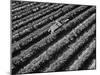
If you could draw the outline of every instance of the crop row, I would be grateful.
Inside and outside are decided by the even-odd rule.
[[[69,6],[67,7],[71,9],[67,9],[66,7],[66,12],[63,13],[60,8],[58,11],[54,12],[53,12],[50,14],[44,17],[39,19],[39,20],[36,21],[31,24],[29,24],[29,25],[22,28],[13,33],[13,37],[11,38],[16,39],[20,37],[21,37],[21,34],[23,37],[23,34],[27,34],[30,33],[38,28],[40,28],[48,23],[49,23],[54,20],[63,15],[67,12],[73,9],[74,7],[75,9],[75,6],[69,7]]]
[[[41,9],[45,8],[51,4],[46,4],[40,3],[42,4],[35,4],[37,5],[32,4],[30,5],[32,6],[28,7],[27,8],[15,13],[15,14],[12,15],[12,20],[14,21],[15,19],[15,21],[28,15],[31,14],[35,13],[35,12],[40,10]]]
[[[19,44],[18,43],[16,43],[17,45],[14,46],[15,47],[15,50],[14,51],[19,49],[22,49],[20,47],[26,48],[26,46],[28,46],[29,43],[31,43],[37,39],[38,40],[37,38],[39,37],[40,38],[41,37],[41,35],[44,36],[44,30],[42,34],[41,33],[39,35],[34,36],[35,34],[33,34],[33,36],[30,37],[28,37],[28,39],[24,39],[24,40],[22,40],[21,42],[19,42]],[[46,27],[45,34],[47,32],[47,28]],[[62,19],[62,17],[60,17]],[[48,26],[49,28],[50,26]],[[41,40],[41,39],[38,39]],[[40,35],[40,37],[39,36]],[[34,39],[32,40],[32,39]],[[27,45],[25,46],[25,45]],[[60,20],[60,19],[59,19]],[[45,27],[44,28],[45,28]],[[43,30],[43,29],[42,29]],[[37,33],[36,33],[37,34]],[[42,34],[43,34],[43,35]]]
[[[21,35],[24,35],[25,33],[29,33],[32,32],[32,30],[39,28],[39,27],[43,27],[41,25],[43,25],[43,24],[41,24],[41,22],[36,24],[34,24],[34,25],[32,24],[33,26],[30,27],[30,26],[25,28],[24,31],[21,32],[19,32],[19,34],[18,33],[16,34],[17,36],[14,36],[16,38],[20,37]],[[69,12],[68,14],[64,15],[65,18],[67,16],[67,18],[69,18],[73,16],[73,17],[76,16],[77,14],[80,14],[80,12],[81,12],[87,9],[87,7],[83,6],[76,9],[74,11],[71,11],[72,13]],[[51,20],[51,21],[54,20],[54,19],[56,16],[59,16],[57,14],[48,18],[48,20]],[[66,11],[62,9],[62,11],[60,10],[61,13],[60,14],[64,12],[64,13],[69,10],[67,10]],[[78,13],[76,14],[76,12]],[[79,9],[80,9],[80,10]],[[81,11],[80,10],[81,10]],[[78,11],[79,11],[79,12]],[[72,18],[71,19],[72,19]],[[47,20],[47,19],[46,20]],[[19,35],[20,35],[20,36]]]
[[[67,25],[63,25],[63,29],[62,28],[57,31],[57,32],[55,32],[55,34],[47,36],[47,37],[38,42],[36,45],[37,45],[29,48],[28,50],[26,50],[26,52],[29,51],[30,54],[31,49],[32,49],[32,51],[34,51],[33,49],[35,48],[37,48],[37,49],[48,44],[51,42],[55,39],[57,38],[57,35],[60,35],[62,32],[65,32],[66,31],[66,28],[69,28],[70,29],[74,28],[79,23],[82,22],[83,20],[86,19],[89,15],[90,13],[89,11],[84,12],[84,13],[75,18],[75,19],[69,22]],[[22,53],[22,56],[25,55]],[[51,40],[49,41],[49,39]],[[41,46],[39,47],[39,45]],[[74,26],[72,27],[72,26]],[[64,35],[64,33],[63,34]],[[39,44],[39,43],[41,43]],[[68,30],[67,30],[68,31]],[[60,33],[61,32],[61,33]],[[60,33],[60,34],[59,33]],[[43,40],[43,41],[42,41]],[[33,48],[33,49],[32,48]],[[38,51],[38,50],[37,51]],[[32,53],[32,52],[31,52]],[[26,53],[25,54],[26,54]],[[28,54],[28,53],[27,54]]]
[[[12,54],[14,50],[15,53],[16,51],[21,51],[22,49],[25,49],[28,46],[28,44],[32,43],[33,44],[32,42],[34,42],[35,43],[35,40],[38,40],[39,37],[39,40],[41,40],[40,36],[41,37],[41,35],[43,36],[43,34],[47,32],[50,26],[48,25],[48,28],[47,27],[44,27],[41,31],[40,30],[38,32],[35,33],[32,39],[32,36],[27,39],[25,39],[15,44],[17,44],[12,47]],[[86,25],[88,23],[89,24],[93,23],[94,20],[95,20],[95,14],[85,21],[86,22]],[[89,21],[87,22],[87,21]],[[51,25],[52,23],[50,25]],[[39,33],[39,32],[41,32]],[[92,17],[92,18],[91,17]],[[45,30],[44,30],[45,29]],[[44,30],[44,31],[43,31]],[[37,35],[38,34],[38,35]]]
[[[26,2],[28,1],[24,2],[21,2],[18,4],[14,6],[13,6],[11,11],[13,11],[17,9],[25,6],[29,4],[31,2]]]
[[[94,69],[96,68],[96,59],[93,59],[91,64],[89,65],[88,69],[91,69],[89,70]]]
[[[89,67],[92,63],[93,59],[96,59],[96,47],[95,49],[92,53],[88,58],[89,59],[87,59],[83,62],[79,68],[79,70],[89,70]],[[95,35],[96,37],[96,34]],[[90,39],[91,39],[91,38],[90,37]],[[96,41],[96,38],[95,39]],[[95,42],[95,44],[96,44],[96,43]]]
[[[12,17],[22,14],[23,11],[27,11],[25,10],[29,8],[30,10],[32,7],[30,6],[35,6],[39,5],[39,3],[35,4],[37,3],[28,3],[30,4],[26,5],[28,7],[18,10],[17,9],[15,13],[12,12]],[[41,4],[43,4],[42,2]]]
[[[45,27],[42,27],[41,29],[39,29],[33,33],[30,34],[29,37],[26,37],[26,39],[25,39],[27,43],[27,40],[32,39],[32,37],[34,36],[34,34],[37,34],[39,30],[41,32],[44,31],[44,28],[49,29],[50,26],[52,25],[52,23],[45,26]],[[56,18],[54,20],[59,19],[60,20],[60,18],[65,17],[61,15],[63,13],[60,13],[61,10],[57,11],[57,12],[51,14],[51,15],[54,15],[55,14],[55,16]],[[39,24],[41,23],[42,24],[45,25],[46,20],[48,22],[47,20],[51,21],[49,19],[46,19],[45,20],[40,22]],[[68,7],[66,12],[71,11],[69,10],[70,7]],[[76,8],[73,6],[72,8]],[[38,24],[38,22],[36,24]],[[59,18],[59,17],[61,17]],[[59,13],[59,14],[58,14]],[[52,16],[51,17],[52,17]],[[41,22],[42,22],[42,23]],[[21,42],[22,42],[22,41]]]
[[[28,61],[29,58],[33,58],[32,59],[37,56],[36,54],[38,53],[39,54],[45,50],[47,48],[58,40],[65,35],[67,31],[71,31],[77,24],[81,22],[85,19],[88,18],[86,17],[90,15],[87,13],[91,13],[87,11],[77,17],[73,20],[68,23],[69,24],[62,26],[64,27],[62,30],[62,28],[57,31],[57,32],[52,35],[48,35],[48,36],[44,38],[40,41],[26,50],[24,51],[19,55],[13,58],[12,61],[14,64],[14,65],[18,65],[22,63],[23,62]],[[59,36],[60,36],[61,37],[56,37]],[[61,34],[64,33],[63,34],[63,35]],[[61,35],[63,36],[61,36],[59,35]]]
[[[69,68],[69,69],[66,70],[78,70],[81,66],[82,63],[87,59],[88,59],[88,58],[92,53],[95,49],[96,48],[95,45],[95,40],[93,40],[93,41],[90,45],[90,46],[86,48],[88,49],[85,49],[82,53],[82,55],[81,53],[79,57],[78,55],[78,57],[74,62]]]
[[[45,52],[35,59],[27,66],[26,65],[27,70],[29,67],[30,69],[28,70],[32,70],[32,71],[38,68],[37,67],[39,68],[41,65],[45,63],[45,64],[46,65],[46,64],[48,61],[52,61],[52,58],[54,60],[55,55],[57,58],[58,55],[59,56],[59,52],[61,56],[62,51],[63,52],[65,51],[63,49],[71,43],[69,42],[73,42],[71,41],[75,40],[75,38],[79,39],[76,37],[80,37],[78,35],[81,33],[82,36],[81,30],[82,31],[85,29],[83,28],[87,26],[83,26],[84,24],[85,23],[81,24],[76,28],[72,30],[69,34],[64,36],[62,39],[57,42],[52,46],[48,48]],[[57,56],[56,56],[56,53],[57,55]],[[30,66],[31,66],[32,67],[30,67]],[[43,69],[43,68],[42,67],[42,69]],[[46,66],[45,66],[45,67],[46,67]]]
[[[15,6],[20,4],[20,2],[18,1],[11,1],[11,5],[14,9]]]
[[[75,53],[73,52],[76,52],[80,46],[82,47],[85,42],[89,40],[91,39],[89,38],[93,38],[92,37],[95,33],[95,26],[93,26],[91,30],[90,30],[78,39],[77,40],[74,44],[70,45],[68,49],[57,59],[54,63],[50,64],[50,66],[43,71],[46,72],[50,72],[55,71],[61,67],[65,62],[67,62],[69,57]],[[67,65],[67,64],[66,63],[66,65]]]
[[[24,6],[17,8],[13,10],[12,11],[13,14],[16,14],[14,13],[19,12],[33,5],[40,4],[38,3],[29,3],[25,5]]]
[[[35,20],[39,19],[39,18],[51,13],[53,11],[54,11],[63,6],[64,5],[59,5],[55,4],[57,5],[52,5],[44,9],[37,12],[33,14],[31,14],[27,16],[16,21],[18,23],[13,24],[13,26],[12,30],[17,28],[20,27],[27,25],[30,21],[30,23],[33,22]]]
[[[11,1],[11,4],[15,6],[11,7],[14,9],[20,5],[22,3],[19,1]]]
[[[22,21],[26,20],[24,19],[29,19],[31,17],[36,16],[36,14],[42,13],[42,11],[50,10],[48,9],[51,8],[54,6],[62,6],[57,4],[53,5],[55,4],[51,5],[48,7],[35,13],[33,14],[28,15],[24,17],[13,22],[13,25],[15,25],[21,22]],[[42,3],[40,4],[35,7],[39,6],[39,8],[41,4],[42,6]],[[25,13],[25,12],[24,11],[24,13]],[[34,14],[35,14],[35,15],[34,16]]]

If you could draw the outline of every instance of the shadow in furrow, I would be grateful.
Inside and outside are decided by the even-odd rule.
[[[78,38],[82,35],[83,35],[84,32],[91,28],[93,24],[92,24],[86,28],[82,31],[81,30],[80,35],[79,33],[77,37],[73,37],[74,39],[67,44],[62,47],[58,50],[55,52],[57,53],[55,53],[51,56],[49,60],[45,61],[44,62],[39,64],[40,66],[34,71],[31,73],[35,72],[34,73],[42,72],[47,66],[48,68],[50,64],[54,61],[60,56],[63,54],[61,53],[63,53],[67,50],[69,45],[75,42],[77,38]],[[91,40],[86,43],[90,42],[93,38]],[[84,44],[85,46],[86,44],[87,43]],[[77,53],[76,53],[74,54],[79,54]],[[94,36],[93,35],[93,37],[94,37]],[[83,48],[84,48],[84,47],[83,46]],[[79,47],[79,49],[80,49],[80,48]],[[45,66],[44,67],[44,65],[45,65]]]
[[[58,66],[60,67],[55,70],[58,71],[65,71],[65,69],[69,68],[72,63],[76,60],[79,54],[81,54],[82,50],[83,52],[85,48],[86,50],[86,48],[91,42],[95,37],[95,33],[94,35],[88,37],[88,41],[87,41],[83,44],[80,46],[79,47],[76,52],[73,53],[61,66]]]
[[[82,65],[79,69],[80,70],[88,70],[88,68],[91,63],[93,59],[96,59],[96,48],[94,51],[89,57]]]

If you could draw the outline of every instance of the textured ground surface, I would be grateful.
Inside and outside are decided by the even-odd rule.
[[[12,48],[11,53],[12,57],[11,61],[12,61],[11,65],[11,69],[13,74],[22,74],[33,73],[52,72],[64,71],[75,70],[84,70],[95,69],[96,67],[96,7],[94,6],[81,5],[65,4],[45,3],[34,2],[16,1],[12,1],[11,6],[11,11],[12,23],[11,27],[12,33]]]

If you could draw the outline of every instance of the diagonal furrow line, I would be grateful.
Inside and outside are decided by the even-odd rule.
[[[93,59],[91,64],[89,65],[88,69],[92,70],[90,69],[96,69],[96,59]]]
[[[88,24],[84,25],[84,23],[85,21],[73,30],[70,33],[63,38],[61,40],[57,42],[54,45],[48,48],[48,50],[46,51],[45,52],[35,59],[31,63],[25,67],[24,71],[26,71],[27,72],[28,71],[29,72],[29,71],[33,71],[33,70],[35,71],[36,69],[39,68],[40,66],[42,66],[43,63],[45,63],[45,65],[47,64],[47,62],[49,62],[49,59],[50,61],[53,61],[51,60],[52,57],[54,59],[54,55],[55,55],[55,53],[57,53],[57,58],[59,54],[59,50],[61,55],[61,51],[62,49],[61,48],[64,47],[67,44],[67,45],[70,44],[70,41],[74,40],[76,36],[80,37],[78,36],[81,33],[82,30],[84,30],[84,27],[86,28],[88,26]],[[40,71],[38,70],[38,72]],[[79,31],[81,31],[79,32]],[[81,34],[81,35],[83,35]],[[70,39],[72,39],[70,40]],[[46,68],[46,66],[45,67]],[[33,69],[31,70],[31,69]],[[26,70],[28,70],[26,71]],[[84,26],[83,25],[84,25]],[[82,28],[83,28],[83,29]],[[62,51],[63,52],[63,51]],[[51,63],[51,62],[50,62]],[[42,64],[41,63],[42,63]],[[43,68],[42,68],[43,69]]]
[[[33,55],[34,51],[38,51],[37,49],[41,48],[48,44],[52,41],[54,41],[54,39],[58,38],[57,35],[60,35],[63,31],[63,35],[67,28],[67,31],[69,31],[74,27],[76,26],[76,24],[80,23],[82,21],[87,17],[85,16],[89,16],[88,13],[90,14],[89,11],[87,11],[77,17],[73,20],[68,23],[68,24],[63,26],[64,29],[62,29],[62,28],[58,30],[59,31],[52,35],[49,35],[45,38],[40,41],[36,44],[32,46],[27,50],[26,49],[24,54],[24,52],[20,55],[19,54],[18,59],[16,60],[20,60],[20,56],[23,57],[24,55],[26,56],[25,57],[31,56],[31,54],[27,56],[28,55],[25,55],[26,54],[29,54],[26,52],[32,53]],[[51,39],[50,40],[50,41],[47,40]],[[73,27],[71,27],[72,25]],[[83,17],[82,18],[82,16],[83,16]],[[69,29],[70,30],[68,30],[68,29]],[[65,32],[65,34],[66,34],[66,33]],[[60,38],[60,37],[59,36],[59,38]],[[40,43],[40,44],[39,45],[39,43]],[[36,49],[37,50],[35,50],[35,49]]]
[[[90,30],[81,37],[79,37],[81,38],[76,41],[78,42],[76,42],[70,46],[69,45],[69,49],[65,51],[62,55],[63,56],[61,56],[53,63],[48,67],[50,68],[48,68],[43,72],[50,72],[54,71],[62,65],[76,50],[77,52],[77,48],[86,42],[89,38],[89,35],[91,38],[91,35],[95,34],[95,25],[94,25],[91,30]]]
[[[11,4],[12,8],[13,8],[20,4],[20,1],[11,1]]]
[[[90,10],[87,11],[77,17],[73,20],[68,23],[68,24],[63,26],[64,28],[65,29],[60,29],[55,33],[52,35],[50,35],[43,39],[39,42],[28,49],[26,50],[16,57],[15,56],[12,60],[15,65],[21,64],[21,63],[26,61],[27,60],[28,60],[31,56],[33,60],[34,55],[33,57],[33,54],[36,56],[35,54],[39,53],[40,55],[41,51],[42,51],[42,52],[46,49],[44,48],[50,46],[50,42],[52,46],[52,43],[56,42],[56,41],[60,39],[54,40],[59,37],[56,36],[59,35],[63,33],[64,35],[68,33],[64,33],[66,30],[71,31],[71,29],[74,29],[72,28],[74,27],[85,19],[87,18],[88,15],[89,17],[90,11]],[[58,38],[64,37],[62,36]],[[73,26],[73,27],[71,27],[69,26]]]
[[[15,44],[14,43],[12,49],[15,48],[14,50],[21,49],[21,47],[20,46],[23,46],[26,45],[35,39],[36,37],[41,36],[43,33],[46,33],[48,31],[49,27],[52,25],[53,22],[50,23],[51,23],[39,30],[35,31],[35,32],[30,34],[29,37],[27,36],[27,37],[25,37],[24,39],[21,40],[18,43],[15,43]],[[61,14],[57,15],[58,17],[60,17],[60,18],[57,19],[60,20],[63,18],[59,16]],[[43,29],[45,28],[46,30]],[[40,32],[42,32],[40,33]],[[60,10],[59,10],[60,11]],[[55,16],[56,17],[56,16]],[[43,22],[43,21],[42,22]]]
[[[53,10],[57,10],[58,8],[56,7],[62,7],[64,5],[60,5],[56,4],[55,5],[51,5],[48,7],[35,13],[29,15],[14,22],[11,24],[13,25],[12,30],[17,29],[15,28],[19,28],[23,26],[27,25],[28,22],[30,22],[30,23],[39,18],[45,16],[43,15],[47,15],[47,13],[50,14]]]
[[[40,4],[37,2],[33,2],[35,3],[29,3],[24,6],[18,8],[13,10],[12,11],[13,14],[16,14],[16,12],[19,12],[25,9],[31,7],[29,6]]]
[[[14,53],[17,53],[18,50],[18,54],[20,51],[24,49],[24,50],[33,44],[36,43],[35,40],[38,41],[38,36],[40,41],[41,40],[41,38],[43,38],[43,36],[40,38],[39,35],[36,36],[34,33],[35,36],[34,36],[33,40],[32,39],[30,40],[30,39],[24,39],[23,41],[20,41],[19,43],[16,43],[16,45],[12,46],[12,50],[14,50]],[[88,25],[91,24],[95,21],[95,14],[92,15],[89,19],[86,20],[85,22],[86,22],[86,25],[88,23]],[[42,34],[40,33],[41,35],[40,36],[45,32],[49,30],[47,28],[44,27],[43,30],[46,29],[45,31],[38,31],[38,32],[42,32]],[[16,55],[16,54],[13,54],[13,55]],[[36,34],[38,34],[37,32]],[[89,21],[89,22],[86,21]],[[91,18],[91,17],[93,17]],[[28,43],[28,42],[30,42]],[[15,51],[15,50],[17,50]],[[13,53],[13,51],[12,52]],[[30,38],[30,37],[29,38]],[[32,37],[31,37],[32,38]],[[30,45],[29,44],[30,44]],[[28,46],[29,45],[29,46]]]
[[[93,59],[96,59],[96,47],[92,54],[88,57],[89,58],[84,61],[86,62],[83,62],[79,68],[79,70],[88,70],[89,67],[92,62]]]
[[[19,10],[17,9],[25,6],[29,4],[31,2],[20,2],[19,4],[13,7],[12,6],[12,11],[17,10]]]
[[[39,28],[39,25],[41,28],[41,23],[37,23],[39,24],[36,24],[30,27],[30,26],[25,28],[23,32],[19,32],[19,34],[14,34],[16,35],[12,37],[15,37],[17,40],[18,37],[22,37],[19,35],[23,35],[27,33],[28,34],[29,33],[36,28]],[[69,18],[73,16],[75,16],[81,13],[83,9],[84,10],[88,7],[83,6],[78,8],[75,10],[71,12],[73,13],[70,13],[66,14],[64,18],[66,18],[66,15],[68,19]],[[54,20],[52,18],[56,17],[57,16],[52,17],[52,16],[47,19],[51,20],[49,19]],[[71,19],[73,19],[72,17]],[[79,10],[80,9],[82,10]]]
[[[12,15],[12,19],[14,23],[15,20],[15,23],[17,19],[18,20],[22,18],[27,16],[28,15],[32,14],[42,9],[47,7],[48,6],[52,4],[45,4],[41,3],[41,4],[34,5],[33,3],[32,7],[31,5],[29,9],[28,6],[26,9],[19,11],[21,12],[16,12],[16,13]],[[42,7],[41,8],[41,6],[42,6]],[[39,7],[40,7],[40,8],[39,9]]]
[[[87,59],[88,59],[88,58],[92,53],[95,49],[95,41],[94,39],[92,43],[90,43],[89,47],[88,47],[84,50],[80,56],[78,56],[78,60],[77,58],[72,65],[67,69],[65,70],[78,70],[82,63]]]

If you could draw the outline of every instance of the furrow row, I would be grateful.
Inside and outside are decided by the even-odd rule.
[[[68,9],[66,9],[65,12],[62,12],[61,10],[63,9],[60,9],[55,12],[52,12],[52,13],[44,17],[39,19],[31,24],[29,24],[26,26],[20,29],[19,29],[13,33],[13,37],[11,38],[15,39],[19,38],[20,35],[24,35],[25,37],[25,34],[29,34],[30,33],[38,28],[40,28],[45,25],[56,19],[61,16],[65,14],[65,13],[66,12],[67,12],[73,9],[74,8],[76,8],[74,6],[70,7],[69,5]],[[63,7],[66,8],[67,8],[68,7]]]
[[[61,65],[65,63],[63,62],[67,62],[67,59],[72,55],[73,55],[74,52],[78,50],[78,48],[84,44],[94,33],[95,35],[95,26],[93,26],[93,28],[86,33],[81,37],[79,38],[81,39],[77,39],[77,41],[73,44],[70,46],[69,47],[63,54],[63,55],[58,58],[54,63],[50,64],[50,66],[43,71],[46,72],[51,72],[55,71],[61,67],[59,66],[63,66]]]
[[[26,16],[34,13],[42,9],[47,7],[48,6],[52,4],[46,4],[40,3],[42,4],[38,4],[34,5],[36,4],[31,4],[31,6],[26,8],[26,9],[21,10],[20,12],[16,12],[16,13],[12,15],[12,20],[15,21],[20,19]]]
[[[37,2],[33,3],[29,3],[23,6],[16,9],[12,10],[13,15],[14,14],[23,10],[30,7],[30,6],[40,4]]]
[[[12,10],[10,11],[18,10],[18,8],[21,8],[29,4],[31,2],[24,1],[26,2],[21,2],[23,1],[19,2],[16,6],[12,7]]]
[[[62,36],[66,34],[66,32],[67,32],[71,31],[76,25],[77,24],[78,24],[84,20],[85,18],[86,20],[86,16],[89,14],[86,14],[90,12],[85,12],[87,13],[84,13],[80,15],[73,20],[68,23],[68,24],[63,26],[64,28],[63,30],[62,28],[58,30],[55,34],[47,36],[47,37],[43,39],[39,42],[31,47],[24,51],[19,55],[13,58],[12,61],[15,65],[17,65],[28,60],[30,58],[32,58],[32,60],[34,56],[35,58],[37,53],[39,54],[45,50],[47,48],[54,43],[62,37],[64,37]],[[62,33],[64,34],[60,37],[56,37],[59,35],[60,36]],[[57,40],[55,40],[56,38]]]
[[[95,45],[95,40],[89,45],[91,46],[87,47],[87,49],[82,52],[82,55],[81,53],[79,57],[78,55],[78,57],[71,66],[67,69],[65,70],[78,70],[83,62],[87,59],[88,59],[88,58],[92,53],[95,49],[96,48]]]
[[[91,64],[89,65],[88,69],[91,69],[89,70],[94,69],[96,68],[96,59],[93,59]]]
[[[63,52],[65,51],[63,49],[68,46],[68,44],[72,43],[72,40],[75,40],[76,37],[78,39],[79,36],[77,36],[81,33],[82,36],[81,30],[82,31],[85,29],[83,28],[87,26],[82,26],[85,24],[81,25],[81,24],[76,28],[74,29],[76,30],[72,30],[69,34],[64,36],[62,39],[57,42],[52,46],[47,49],[47,51],[46,51],[42,54],[38,56],[40,57],[38,57],[31,62],[30,64],[25,67],[26,68],[27,68],[26,70],[28,71],[29,68],[30,71],[33,71],[34,69],[34,71],[38,68],[42,66],[44,63],[46,68],[47,61],[48,62],[52,63],[50,62],[59,56],[59,52],[61,56],[62,51]],[[43,66],[42,69],[43,71]],[[39,73],[39,68],[38,71]]]
[[[64,5],[60,5],[56,4],[55,5],[51,5],[48,7],[35,13],[29,15],[18,20],[17,20],[11,24],[13,25],[12,30],[16,29],[14,30],[16,30],[17,27],[17,29],[23,26],[28,25],[28,23],[31,23],[40,18],[49,14],[54,11],[55,11],[59,8],[63,6]]]
[[[38,30],[33,33],[30,34],[29,37],[27,36],[25,38],[19,41],[18,41],[18,43],[16,43],[13,45],[15,49],[17,48],[18,49],[19,48],[20,49],[20,46],[23,46],[26,45],[35,39],[33,39],[44,34],[43,33],[47,33],[49,28],[54,22],[51,22],[51,23],[41,28],[40,30]],[[62,15],[60,14],[56,16],[55,14],[55,17],[57,17],[58,18],[57,20],[61,20],[62,19],[62,17],[64,17],[64,16],[61,17],[59,15]],[[60,10],[57,12],[58,13]],[[59,16],[60,18],[58,18]],[[45,29],[47,29],[45,30]],[[69,10],[68,11],[69,11]],[[56,14],[56,13],[55,13]],[[43,22],[43,21],[42,21]]]
[[[81,6],[83,7],[80,7],[76,9],[73,11],[71,11],[72,13],[69,12],[68,14],[64,15],[64,18],[71,18],[69,20],[73,19],[73,17],[81,13],[81,12],[86,10],[88,8],[85,6]],[[15,37],[17,38],[19,35],[20,33],[20,35],[24,35],[26,32],[27,34],[30,33],[31,30],[31,33],[33,29],[40,28],[41,27],[41,23],[42,22],[38,23],[37,24],[30,27],[30,26],[24,29],[24,31],[19,33],[18,35],[17,33]],[[55,15],[50,17],[49,16],[48,20],[52,20],[57,16],[59,15]],[[60,11],[62,12],[60,13],[65,12],[65,10],[61,10],[63,11],[59,10]],[[46,20],[47,20],[47,19],[46,18]]]
[[[16,45],[12,46],[12,50],[13,50],[12,53],[13,53],[13,51],[14,51],[15,54],[12,55],[16,55],[18,51],[20,52],[21,50],[24,50],[29,47],[31,45],[37,42],[36,41],[38,41],[38,39],[41,40],[41,38],[43,38],[43,36],[45,37],[44,34],[45,34],[45,32],[47,32],[48,30],[47,28],[44,27],[42,30],[44,30],[44,31],[41,31],[40,35],[38,33],[40,32],[39,30],[38,33],[35,33],[39,35],[35,35],[35,34],[34,35],[35,35],[33,38],[33,40],[32,39],[25,39],[25,41],[21,41],[20,43],[16,43]],[[92,24],[95,21],[95,14],[92,15],[91,17],[89,17],[89,19],[86,19],[86,21],[85,21],[86,25]],[[39,37],[39,36],[42,36],[42,37]],[[44,29],[46,29],[45,31]],[[43,33],[41,34],[41,33]],[[35,40],[37,40],[35,41]],[[83,22],[84,23],[84,22]],[[42,36],[43,35],[43,36]]]

